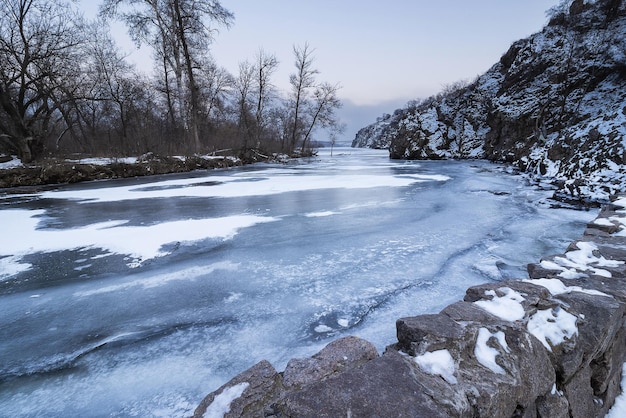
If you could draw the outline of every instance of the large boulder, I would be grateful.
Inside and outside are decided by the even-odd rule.
[[[301,388],[311,383],[321,381],[350,369],[354,369],[371,360],[379,356],[375,346],[368,341],[352,336],[348,336],[330,343],[318,353],[309,358],[299,359],[293,359],[289,361],[283,374],[283,384],[288,389],[294,389]]]
[[[394,351],[389,351],[382,356],[365,363],[362,367],[350,370],[322,382],[314,383],[300,390],[288,393],[276,404],[277,416],[306,418],[365,417],[449,417],[451,411],[443,408],[432,397],[428,396],[421,381],[419,372],[409,359]]]

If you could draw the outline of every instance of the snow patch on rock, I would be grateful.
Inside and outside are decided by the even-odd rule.
[[[249,387],[249,383],[245,382],[225,389],[220,394],[216,396],[203,415],[203,418],[222,418],[229,412],[233,401],[242,396],[243,392]]]
[[[540,341],[548,351],[552,351],[552,347],[560,344],[578,334],[578,329],[576,323],[577,318],[560,307],[552,309],[540,310],[530,317],[527,326],[528,331]]]
[[[498,296],[495,290],[484,291],[486,296],[492,296],[492,300],[480,300],[473,303],[488,312],[506,321],[516,321],[524,318],[525,312],[521,303],[526,299],[518,292],[507,287],[503,287],[497,290],[503,294],[503,296]]]
[[[425,353],[422,355],[416,356],[414,360],[423,371],[432,375],[438,375],[451,384],[456,384],[458,379],[454,376],[455,368],[455,363],[453,358],[448,350],[444,349]]]
[[[480,328],[478,334],[476,343],[474,353],[478,362],[496,374],[506,374],[506,372],[496,361],[496,357],[501,353],[498,349],[488,345],[487,344],[490,340],[495,339],[499,345],[506,353],[510,352],[509,348],[506,342],[505,335],[502,331],[500,331],[493,333],[485,328]]]

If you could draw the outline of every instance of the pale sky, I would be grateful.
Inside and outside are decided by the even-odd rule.
[[[277,56],[286,80],[293,69],[292,46],[308,42],[316,51],[316,64],[321,72],[320,79],[343,85],[341,96],[360,105],[370,105],[390,100],[409,99],[428,96],[438,92],[442,86],[463,79],[472,78],[485,71],[495,63],[514,41],[541,30],[547,20],[545,12],[559,0],[265,0],[222,0],[222,5],[235,13],[235,24],[229,31],[221,30],[212,48],[216,61],[234,72],[240,60],[253,58],[260,47]]]
[[[496,63],[514,41],[541,30],[547,21],[546,11],[560,1],[555,0],[324,0],[221,0],[221,4],[235,14],[235,24],[229,29],[221,28],[211,47],[215,61],[233,74],[237,74],[239,61],[252,60],[260,48],[276,56],[281,64],[272,81],[281,89],[287,90],[289,75],[294,71],[292,47],[307,42],[315,49],[315,66],[320,72],[318,80],[341,84],[340,96],[343,100],[349,139],[354,137],[354,130],[371,122],[384,111],[391,113],[409,100],[426,97],[436,93],[445,85],[461,80],[470,80]],[[87,17],[93,17],[100,0],[79,0]],[[117,27],[114,33],[124,49],[131,53],[136,48],[125,39],[123,27]],[[130,59],[146,69],[151,69],[149,53],[133,54]],[[355,117],[354,106],[363,111]]]

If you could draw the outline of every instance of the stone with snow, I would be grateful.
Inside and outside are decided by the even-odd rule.
[[[493,324],[500,323],[503,321],[496,316],[480,308],[474,304],[466,301],[458,301],[444,308],[440,313],[457,322],[464,321],[470,321],[485,324]]]
[[[207,410],[211,413],[215,401],[222,403],[228,398],[228,404],[226,410],[222,409],[222,416],[226,418],[248,416],[248,411],[260,411],[256,416],[263,416],[263,412],[271,406],[273,400],[280,392],[282,385],[282,379],[280,375],[268,361],[262,361],[237,376],[215,391],[205,397],[195,410],[193,418],[202,418],[206,416]],[[237,391],[238,396],[234,396],[235,394],[232,388],[244,389],[241,392]],[[230,396],[221,396],[225,393]]]
[[[441,315],[423,315],[416,317],[410,317],[398,319],[396,323],[397,336],[398,340],[397,348],[403,350],[412,354],[424,351],[423,347],[427,346],[431,351],[448,347],[451,343],[461,338],[465,332],[462,326],[448,317]]]
[[[455,360],[447,349],[443,349],[430,352],[427,352],[414,358],[414,360],[422,370],[429,374],[440,376],[450,384],[455,384],[458,382],[455,376],[456,365],[455,364]]]
[[[570,339],[570,344],[563,345],[559,351],[555,351],[555,365],[558,365],[563,379],[568,380],[583,365],[588,365],[598,360],[616,340],[616,337],[623,324],[613,319],[624,317],[625,313],[624,304],[611,297],[597,296],[576,292],[568,294],[559,295],[559,298],[577,318],[577,334],[574,342]]]
[[[467,289],[464,301],[470,302],[504,320],[522,320],[527,312],[533,312],[534,309],[544,309],[554,307],[559,304],[551,299],[549,291],[545,288],[522,281],[505,281],[474,286]]]

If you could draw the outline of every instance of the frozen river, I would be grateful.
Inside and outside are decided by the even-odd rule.
[[[266,358],[281,370],[290,357],[310,356],[334,338],[354,334],[372,341],[381,351],[395,340],[395,319],[405,316],[434,312],[463,297],[466,287],[492,280],[525,277],[525,265],[545,255],[563,252],[597,213],[549,208],[544,199],[552,193],[529,186],[522,177],[510,175],[500,166],[480,161],[409,162],[388,160],[386,151],[336,149],[333,158],[324,149],[317,158],[285,165],[261,164],[234,169],[66,186],[38,194],[0,196],[0,417],[32,417],[189,416],[203,397],[241,371]]]

